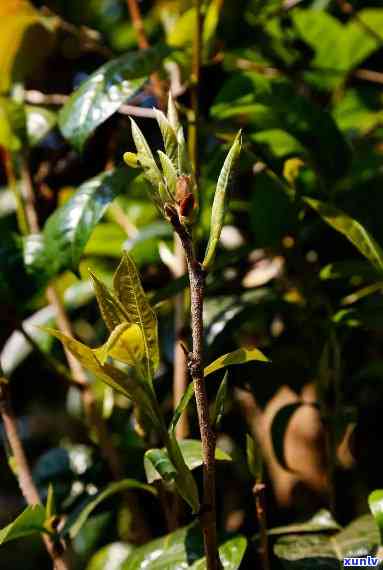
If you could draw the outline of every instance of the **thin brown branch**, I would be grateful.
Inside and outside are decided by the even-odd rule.
[[[255,500],[256,512],[260,534],[260,545],[258,550],[262,564],[262,570],[270,570],[269,552],[268,543],[266,512],[266,501],[265,492],[266,488],[264,483],[260,482],[256,482],[253,488],[253,492]]]
[[[16,467],[16,474],[19,486],[23,496],[28,505],[32,505],[41,504],[41,500],[34,482],[32,476],[18,429],[16,419],[14,415],[10,401],[9,388],[8,380],[0,375],[0,415],[3,422],[4,430]],[[63,544],[55,544],[47,534],[41,534],[46,548],[52,560],[55,570],[69,570],[69,564],[63,552]]]
[[[137,38],[138,45],[140,49],[148,49],[150,46],[149,42],[147,38],[141,13],[137,0],[127,0],[127,4],[133,27],[134,27]],[[151,82],[153,86],[153,90],[157,97],[161,108],[165,105],[165,96],[160,77],[159,77],[158,73],[153,73],[151,77]]]

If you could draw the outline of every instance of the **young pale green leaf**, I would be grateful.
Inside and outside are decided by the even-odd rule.
[[[263,478],[263,461],[262,456],[261,449],[258,443],[252,435],[246,434],[246,450],[248,467],[250,472],[256,483],[260,483]]]
[[[169,54],[169,49],[165,46],[158,46],[147,49],[128,53],[110,61],[99,68],[73,93],[59,114],[59,125],[63,136],[67,139],[79,150],[83,149],[84,144],[93,131],[109,117],[116,112],[121,105],[129,100],[145,83],[152,72],[158,68],[162,61]]]
[[[240,153],[241,147],[241,130],[237,135],[231,148],[226,158],[217,183],[211,214],[210,233],[209,239],[203,263],[204,269],[208,269],[211,265],[214,259],[220,236],[224,220],[227,200],[227,190],[229,185],[229,181],[234,169]]]
[[[368,498],[369,507],[371,512],[374,517],[379,529],[380,535],[380,545],[383,546],[383,489],[378,489],[371,492]]]
[[[159,352],[157,322],[156,314],[150,305],[143,289],[135,263],[128,253],[124,252],[122,260],[115,273],[113,280],[114,289],[117,297],[124,309],[129,321],[138,325],[141,329],[143,337],[146,357],[148,364],[148,379],[151,379],[159,363]]]
[[[163,182],[162,174],[155,160],[148,144],[142,132],[135,121],[131,118],[132,135],[137,151],[137,155],[138,161],[142,167],[146,178],[154,188],[156,191],[159,184]]]
[[[189,157],[186,143],[182,126],[179,126],[177,133],[178,151],[178,172],[181,174],[191,175],[193,170],[191,164]]]
[[[31,534],[44,532],[44,524],[46,516],[45,508],[41,505],[37,504],[38,505],[29,506],[11,523],[2,529],[0,531],[0,545],[1,545],[11,540],[27,536]]]
[[[168,100],[167,114],[167,118],[169,122],[175,133],[177,133],[180,126],[179,117],[178,118],[178,113],[174,100],[172,96],[171,91],[169,91]]]
[[[226,371],[217,392],[214,408],[211,419],[211,424],[214,429],[218,429],[222,420],[223,415],[225,406],[225,402],[227,397],[228,387],[228,371]]]
[[[127,364],[131,366],[138,366],[145,356],[145,348],[141,329],[138,325],[130,323],[124,323],[119,325],[113,330],[105,344],[99,348],[93,350],[99,362],[103,365],[109,356]]]
[[[304,201],[320,215],[324,221],[346,237],[380,272],[383,271],[383,252],[380,246],[366,229],[358,222],[339,209],[315,199],[304,197]]]
[[[148,482],[152,483],[156,478],[153,473],[157,473],[160,477],[166,481],[170,481],[174,480],[177,474],[177,470],[176,469],[170,460],[168,454],[165,450],[159,449],[149,449],[145,454],[144,461],[144,465],[147,478]]]
[[[89,180],[80,186],[76,192],[64,205],[59,208],[48,218],[43,231],[45,255],[49,257],[51,270],[54,274],[65,269],[71,269],[76,271],[84,248],[94,228],[101,218],[110,202],[122,191],[126,188],[127,180],[127,170],[122,168],[117,170],[104,173]]]
[[[159,150],[158,152],[166,185],[166,187],[169,193],[169,198],[172,203],[176,192],[177,178],[177,172],[172,161],[171,161],[169,157]]]
[[[129,152],[125,152],[123,156],[123,159],[126,164],[132,168],[139,168],[140,166],[137,153]]]
[[[152,570],[171,570],[187,568],[191,570],[206,570],[206,561],[204,557],[203,537],[199,524],[194,524],[176,530],[172,533],[149,542],[135,549],[125,562],[120,570],[141,570],[145,568]],[[224,570],[238,570],[246,550],[247,542],[245,537],[237,535],[219,544],[219,556]]]
[[[268,358],[259,350],[255,348],[241,348],[226,354],[218,358],[205,368],[204,373],[205,377],[214,372],[231,365],[242,364],[246,362],[253,361],[258,361],[269,362]]]
[[[50,483],[48,487],[48,490],[46,504],[46,516],[47,520],[51,519],[56,513],[55,499],[54,494],[54,489],[51,483]]]
[[[132,553],[134,549],[134,545],[126,542],[118,541],[107,544],[98,550],[91,558],[85,569],[87,570],[123,570],[124,564]],[[112,569],[110,566],[112,560]]]
[[[126,321],[126,317],[118,302],[102,281],[100,281],[94,273],[90,272],[90,276],[92,280],[95,293],[101,315],[108,329],[112,332],[117,327]]]
[[[143,490],[156,495],[156,491],[154,488],[133,479],[125,479],[123,480],[109,484],[104,490],[91,499],[81,511],[77,512],[75,517],[70,517],[63,530],[63,534],[68,534],[73,539],[79,532],[91,514],[101,502],[107,499],[117,493],[133,489]]]
[[[155,109],[156,118],[161,131],[162,136],[164,144],[166,154],[175,166],[177,165],[178,155],[178,143],[176,133],[173,128],[170,122],[161,110]]]

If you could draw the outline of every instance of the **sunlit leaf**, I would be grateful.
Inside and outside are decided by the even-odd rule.
[[[0,531],[0,545],[12,540],[30,535],[34,533],[39,533],[44,531],[44,524],[46,516],[45,509],[42,505],[38,505],[29,506],[11,523],[2,529]]]
[[[135,548],[130,544],[125,542],[114,542],[105,546],[104,546],[93,555],[86,568],[86,570],[105,570],[109,568],[112,570],[122,570],[123,564]]]
[[[381,272],[383,269],[383,252],[380,246],[366,229],[357,221],[342,211],[333,206],[315,199],[305,197],[304,201],[318,213],[325,222],[341,233]]]
[[[78,512],[76,517],[72,517],[69,519],[62,532],[64,534],[68,534],[72,539],[76,536],[91,514],[101,502],[107,499],[117,493],[133,489],[142,490],[155,494],[156,494],[156,490],[150,486],[139,482],[133,479],[125,479],[123,480],[109,484],[105,489],[94,497],[92,497],[85,507]]]
[[[101,315],[109,331],[113,331],[117,327],[126,321],[126,316],[123,311],[118,302],[102,281],[100,281],[94,273],[90,272],[90,276],[92,280],[93,286]]]
[[[142,132],[135,121],[131,118],[132,135],[137,151],[137,155],[138,161],[143,168],[145,177],[155,189],[157,192],[158,185],[163,182],[162,174],[155,160],[148,144]]]
[[[227,200],[227,191],[229,186],[229,182],[239,156],[241,148],[241,130],[237,135],[226,158],[218,179],[212,207],[209,239],[203,263],[203,267],[208,270],[214,259],[225,217]]]
[[[145,354],[143,336],[140,328],[138,325],[130,323],[124,323],[117,326],[110,335],[106,343],[101,347],[95,350],[94,351],[101,364],[104,364],[109,356],[127,364],[133,366],[137,366],[142,359],[144,358]]]
[[[243,363],[251,361],[258,361],[269,362],[268,358],[259,350],[255,348],[241,348],[226,354],[218,358],[205,368],[204,373],[205,377],[214,372],[231,365],[243,364]]]
[[[133,260],[126,251],[124,253],[121,262],[115,273],[113,283],[116,295],[121,303],[130,322],[137,324],[141,329],[144,341],[145,348],[145,352],[149,367],[148,376],[152,377],[159,364],[159,351],[157,325],[157,320],[156,315],[149,302],[144,292],[136,266]]]
[[[378,489],[369,494],[368,501],[371,512],[374,517],[379,529],[380,535],[380,544],[383,544],[383,489]]]
[[[59,117],[59,125],[63,134],[77,149],[81,150],[85,142],[95,129],[116,111],[122,104],[130,99],[144,84],[152,72],[158,68],[164,58],[169,52],[167,47],[157,46],[149,49],[125,54],[108,62],[95,71],[71,96],[60,112]]]
[[[27,105],[25,109],[26,113],[26,123],[28,139],[30,145],[35,146],[39,144],[52,129],[56,125],[57,119],[56,114],[52,111],[42,107]]]
[[[177,165],[178,153],[178,144],[177,140],[176,133],[173,128],[169,121],[162,111],[156,109],[155,112],[157,121],[160,128],[164,144],[166,154],[172,162],[174,166]]]
[[[176,192],[177,178],[177,172],[175,167],[173,163],[168,156],[163,153],[162,151],[158,151],[158,152],[165,181],[170,194],[170,197],[174,197]]]

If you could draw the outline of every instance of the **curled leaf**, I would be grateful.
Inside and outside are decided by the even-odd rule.
[[[101,347],[93,351],[101,364],[105,363],[108,356],[114,358],[131,366],[137,366],[143,359],[145,355],[143,338],[141,330],[138,325],[129,323],[123,323],[115,328],[109,337],[106,343]]]
[[[204,373],[205,377],[212,373],[217,371],[227,366],[238,364],[242,364],[246,362],[253,361],[259,361],[268,362],[268,358],[259,350],[255,348],[241,348],[226,354],[218,358],[205,368]]]

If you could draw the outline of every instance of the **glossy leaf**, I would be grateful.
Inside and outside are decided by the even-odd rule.
[[[380,545],[383,545],[383,490],[379,489],[374,491],[368,496],[368,501],[371,512],[374,517],[379,529],[380,535]]]
[[[148,485],[144,484],[132,479],[125,479],[123,480],[109,484],[105,489],[90,499],[86,506],[82,509],[74,519],[70,518],[64,528],[62,532],[69,535],[72,539],[77,535],[91,514],[101,502],[118,493],[133,489],[138,490],[143,490],[156,495],[156,490]]]
[[[243,363],[251,361],[258,361],[269,362],[268,358],[259,350],[255,348],[241,348],[234,351],[221,356],[214,361],[205,368],[204,373],[205,377],[214,372],[231,365],[243,364]]]
[[[166,481],[170,481],[174,480],[177,474],[177,470],[170,460],[168,454],[166,450],[158,449],[149,449],[145,454],[145,468],[147,476],[148,482],[151,483],[155,480],[151,474],[153,469],[160,477]]]
[[[228,371],[226,371],[218,389],[215,400],[214,408],[211,419],[211,424],[214,429],[218,429],[222,420],[224,412],[225,406],[228,390]]]
[[[149,302],[144,292],[136,266],[133,260],[126,251],[124,253],[121,262],[115,273],[113,280],[114,289],[117,297],[124,309],[129,321],[138,325],[141,329],[144,341],[146,358],[147,358],[149,368],[148,373],[148,378],[151,379],[159,363],[159,351],[157,325],[157,320],[156,315]]]
[[[239,132],[234,141],[226,158],[218,179],[212,207],[209,239],[203,263],[204,269],[207,269],[212,265],[220,237],[226,211],[227,197],[227,192],[230,180],[241,150],[241,132]]]
[[[54,273],[64,269],[71,269],[76,271],[84,248],[95,226],[100,220],[109,204],[119,193],[125,189],[128,181],[125,168],[104,173],[82,184],[71,198],[51,215],[46,222],[43,233],[45,242],[45,253],[50,257],[51,269]]]
[[[369,515],[364,515],[336,534],[330,536],[326,533],[289,534],[279,539],[274,548],[274,552],[282,564],[284,569],[313,570],[325,568],[331,570],[337,570],[343,563],[344,557],[355,557],[366,556],[374,551],[379,542],[379,533],[373,518]]]
[[[28,105],[25,107],[26,117],[26,123],[28,139],[30,145],[35,146],[39,144],[53,128],[56,124],[57,120],[56,114],[54,112],[42,107]]]
[[[122,566],[122,570],[143,570],[150,567],[151,570],[172,570],[184,568],[189,568],[193,570],[202,570],[206,567],[206,563],[204,559],[202,534],[198,525],[193,525],[176,530],[172,533],[157,539],[135,549],[129,558]],[[238,570],[244,555],[247,545],[246,538],[239,535],[220,543],[219,552],[221,562],[225,570]]]
[[[100,124],[117,111],[121,104],[125,103],[143,86],[152,72],[157,69],[168,53],[168,49],[162,45],[147,49],[129,53],[108,62],[95,71],[71,96],[60,112],[59,117],[59,125],[64,137],[68,139],[80,151],[87,139]]]
[[[114,542],[102,547],[95,555],[93,555],[86,568],[86,570],[104,570],[108,569],[113,570],[122,570],[123,565],[131,554],[134,549],[133,546],[125,542]]]
[[[203,464],[202,453],[202,445],[200,441],[191,439],[178,440],[179,446],[183,457],[188,468],[192,470],[202,465]],[[145,469],[148,482],[151,483],[161,477],[152,464],[145,460]],[[216,461],[231,461],[231,457],[225,452],[219,448],[217,448],[215,454]],[[164,449],[160,450],[166,455],[169,453]]]
[[[383,252],[380,246],[366,229],[357,221],[342,211],[330,205],[315,199],[305,197],[304,201],[318,213],[324,221],[346,237],[379,271],[383,271]]]
[[[42,505],[35,505],[31,506],[28,506],[14,521],[2,529],[0,531],[0,545],[12,540],[30,535],[31,534],[44,531],[44,524],[46,516],[45,509]]]

